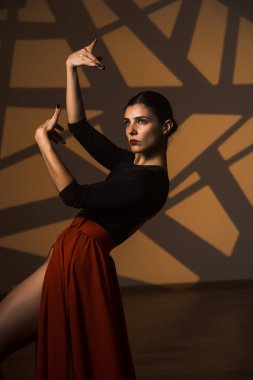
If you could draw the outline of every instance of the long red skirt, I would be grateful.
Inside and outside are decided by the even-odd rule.
[[[53,252],[46,271],[42,290],[36,347],[36,380],[136,380],[135,372],[128,339],[127,328],[114,260],[110,255],[110,251],[117,245],[109,233],[101,226],[88,218],[75,216],[71,224],[58,237],[53,246]]]

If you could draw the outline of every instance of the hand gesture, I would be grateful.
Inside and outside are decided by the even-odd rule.
[[[97,40],[95,38],[90,44],[83,48],[69,55],[66,62],[66,65],[72,67],[78,67],[83,65],[90,66],[94,66],[102,70],[106,68],[101,64],[102,57],[96,57],[92,52]]]
[[[35,134],[35,138],[36,140],[47,137],[50,140],[57,144],[59,142],[66,144],[66,140],[55,130],[57,129],[63,132],[64,128],[62,126],[57,123],[60,113],[61,112],[60,105],[56,105],[55,111],[51,119],[46,120],[44,123],[37,128]]]

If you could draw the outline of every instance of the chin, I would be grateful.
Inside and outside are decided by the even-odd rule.
[[[135,151],[133,152],[138,152],[136,151],[141,152],[143,149],[138,146],[134,145],[130,145],[131,150]]]

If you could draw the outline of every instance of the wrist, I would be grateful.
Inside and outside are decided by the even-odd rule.
[[[67,70],[74,71],[76,71],[77,67],[76,66],[72,66],[74,65],[67,59],[65,63],[66,65]]]
[[[35,139],[38,145],[42,145],[46,146],[51,147],[52,145],[48,137],[47,133],[44,132],[44,130],[37,130],[35,133]]]

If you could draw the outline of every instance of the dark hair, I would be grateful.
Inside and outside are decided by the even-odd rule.
[[[136,95],[129,100],[124,109],[124,112],[127,107],[137,104],[143,104],[148,108],[155,114],[159,121],[162,125],[166,120],[171,119],[173,123],[172,127],[167,135],[170,136],[178,129],[178,125],[174,118],[172,109],[170,104],[166,97],[157,92],[153,91],[145,91]]]

